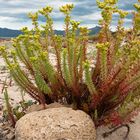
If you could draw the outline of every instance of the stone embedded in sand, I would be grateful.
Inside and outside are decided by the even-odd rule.
[[[65,107],[62,107],[58,108],[50,108],[45,110],[33,112],[26,115],[19,120],[16,125],[16,129],[15,134],[16,140],[62,140],[62,139],[69,140],[95,140],[96,136],[96,133],[93,121],[91,119],[87,114],[82,111],[78,110],[74,110],[70,108]]]

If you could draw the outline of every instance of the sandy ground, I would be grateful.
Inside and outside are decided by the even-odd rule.
[[[97,140],[123,140],[124,135],[125,137],[126,132],[126,128],[121,128],[108,137],[107,138],[103,138],[102,135],[105,131],[106,132],[110,130],[106,127],[101,127],[97,129]],[[140,140],[140,114],[134,119],[135,123],[130,125],[130,132],[129,136],[127,140]],[[18,88],[14,82],[12,82],[12,86],[10,87],[8,87],[8,93],[11,99],[11,103],[14,105],[20,101],[21,101],[21,93],[19,88],[18,90]],[[2,58],[0,56],[0,83],[1,83],[3,82],[6,76],[8,76],[8,74],[7,70],[2,70],[5,65],[5,64]],[[3,102],[4,104],[4,99],[2,93],[1,95],[2,85],[3,84],[0,84],[0,109],[1,109]],[[27,100],[32,99],[26,94],[24,98],[26,99],[24,100]],[[2,112],[0,110],[0,117]]]
[[[101,127],[97,129],[97,136],[98,136],[97,140],[124,140],[125,134],[126,136],[127,129],[124,127],[121,128],[116,131],[106,138],[103,138],[102,135],[104,132],[108,132],[110,130],[106,127]],[[125,140],[140,140],[140,113],[134,120],[134,124],[130,124],[129,127],[130,125],[130,132],[127,139]]]

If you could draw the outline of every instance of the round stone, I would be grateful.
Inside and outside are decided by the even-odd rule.
[[[85,112],[78,110],[74,110],[71,108],[64,107],[61,107],[57,108],[50,108],[45,110],[33,112],[28,114],[24,116],[18,121],[16,125],[15,136],[16,140],[95,140],[96,138],[96,133],[93,121],[92,120],[89,115],[88,116]]]

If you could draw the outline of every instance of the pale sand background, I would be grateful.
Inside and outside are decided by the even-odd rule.
[[[97,129],[97,136],[98,136],[97,140],[123,140],[124,135],[125,137],[126,132],[126,128],[122,128],[118,130],[111,135],[107,138],[104,139],[102,136],[103,133],[108,131],[108,128],[106,127],[101,127]],[[128,139],[129,140],[140,140],[140,114],[134,119],[135,121],[135,123],[130,125],[131,131],[130,129],[130,133]],[[8,91],[9,95],[12,100],[11,101],[12,104],[14,105],[20,101],[21,101],[21,98],[20,91],[14,82],[12,82],[12,86],[10,87],[8,87]],[[5,77],[8,75],[7,70],[1,70],[5,65],[5,64],[2,58],[0,56],[0,83],[3,81],[4,81]],[[0,108],[1,108],[2,104],[3,103],[4,103],[3,99],[3,95],[1,93],[2,88],[2,84],[0,84]],[[26,94],[24,98],[27,100],[32,99]],[[0,118],[2,112],[0,110]]]

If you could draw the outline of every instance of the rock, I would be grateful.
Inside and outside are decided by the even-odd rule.
[[[39,111],[43,109],[43,106],[42,105],[35,104],[31,105],[31,106],[27,108],[26,112],[27,114],[35,111]]]
[[[46,106],[48,107],[45,108],[49,109],[47,108],[56,108],[63,107],[65,106],[60,104],[56,102],[54,103],[52,103]]]
[[[64,107],[61,107],[57,108],[51,108],[44,110],[33,112],[28,114],[24,116],[19,120],[17,121],[15,129],[15,139],[18,140],[95,140],[96,138],[96,133],[93,121],[92,120],[87,114],[82,111],[78,110],[74,110],[71,108]]]
[[[26,112],[27,114],[32,112],[37,111],[43,110],[43,106],[42,105],[34,104],[32,105],[28,108],[27,108]],[[47,105],[46,103],[46,109],[51,108],[55,108],[62,107],[64,106],[58,103],[54,103]]]

